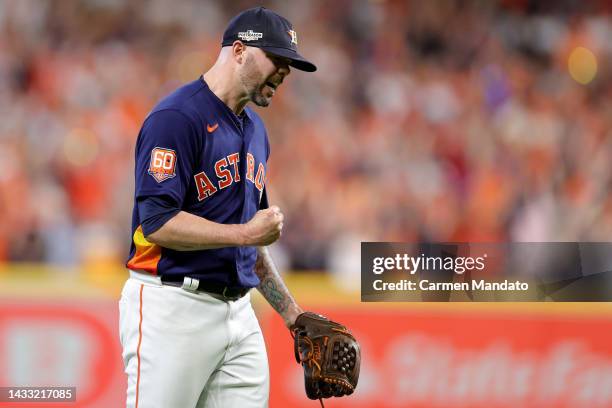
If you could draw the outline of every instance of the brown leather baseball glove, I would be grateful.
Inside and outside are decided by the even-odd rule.
[[[360,370],[360,346],[352,334],[345,326],[332,321],[321,315],[310,312],[306,312],[299,315],[291,329],[294,340],[294,349],[296,361],[301,364],[304,370],[306,395],[311,399],[319,399],[323,407],[323,398],[338,397],[352,394],[357,384]]]

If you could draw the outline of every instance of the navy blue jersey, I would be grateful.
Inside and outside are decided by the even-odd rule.
[[[161,247],[146,240],[142,228],[143,220],[137,203],[144,198],[159,197],[176,208],[218,223],[229,224],[242,224],[248,222],[259,208],[266,178],[266,165],[270,150],[266,130],[259,116],[247,107],[239,117],[213,93],[202,78],[181,87],[158,103],[145,120],[140,131],[136,146],[135,183],[135,202],[133,211],[131,251],[126,265],[130,269],[173,278],[191,277],[206,281],[212,281],[232,287],[254,287],[260,282],[254,272],[256,247],[232,247],[195,251],[177,251]]]

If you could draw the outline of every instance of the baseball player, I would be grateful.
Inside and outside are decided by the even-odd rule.
[[[127,407],[170,408],[203,407],[232,408],[266,407],[268,403],[269,381],[268,363],[262,334],[250,303],[249,290],[256,287],[290,328],[302,312],[279,275],[266,247],[279,238],[283,227],[283,214],[277,206],[268,206],[265,185],[270,146],[264,125],[258,115],[246,106],[250,102],[263,107],[269,105],[277,89],[293,68],[311,73],[317,68],[297,52],[298,37],[290,22],[276,13],[261,7],[244,11],[231,20],[223,36],[222,47],[215,64],[200,78],[179,88],[157,104],[144,121],[136,145],[135,182],[131,249],[127,265],[130,275],[123,289],[120,302],[120,332],[125,370],[128,377]]]

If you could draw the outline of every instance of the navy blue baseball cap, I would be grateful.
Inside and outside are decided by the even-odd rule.
[[[316,71],[316,66],[297,53],[297,34],[288,20],[274,12],[263,7],[258,7],[243,11],[230,21],[223,35],[222,46],[230,46],[237,40],[241,41],[246,45],[260,48],[273,55],[286,58],[291,61],[289,65],[299,70],[310,72]]]

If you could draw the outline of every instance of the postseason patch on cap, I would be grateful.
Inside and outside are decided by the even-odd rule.
[[[255,41],[259,39],[263,38],[263,33],[257,32],[252,31],[254,30],[249,30],[245,32],[239,32],[238,35],[239,38],[244,41]]]
[[[175,177],[175,168],[177,156],[175,150],[157,147],[152,150],[150,164],[148,171],[149,174],[159,183],[167,179]]]

